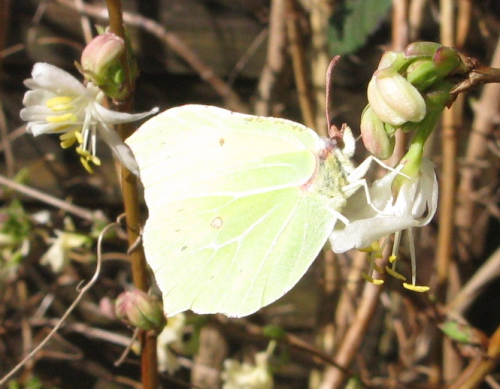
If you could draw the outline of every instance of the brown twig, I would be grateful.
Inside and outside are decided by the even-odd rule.
[[[142,226],[137,177],[126,168],[122,166],[121,171],[121,180],[124,206],[126,217],[128,241],[130,247],[140,238],[140,233]],[[148,331],[142,331],[139,335],[142,348],[142,381],[144,389],[156,389],[159,385],[159,378],[157,364],[156,335]],[[131,252],[132,271],[135,288],[147,292],[150,286],[145,255],[141,244]],[[126,49],[121,59],[122,68],[124,72],[125,88],[130,94],[119,101],[115,101],[115,108],[122,112],[133,113],[133,94],[135,81],[130,73],[131,55]],[[126,41],[126,36],[120,0],[107,0],[108,11],[111,31]],[[131,123],[125,123],[118,126],[117,130],[123,140],[135,132],[135,125]]]
[[[98,217],[98,213],[89,210],[85,208],[80,207],[59,199],[35,189],[29,187],[25,185],[16,182],[10,179],[0,175],[0,185],[5,185],[11,189],[50,205],[70,213],[84,219],[92,221]]]
[[[491,337],[489,343],[488,350],[485,356],[471,361],[467,368],[462,372],[455,382],[448,387],[448,389],[475,389],[480,387],[485,378],[496,366],[500,358],[500,325]]]
[[[485,181],[480,178],[485,177],[486,168],[478,166],[478,162],[487,160],[488,152],[488,138],[495,128],[495,120],[500,108],[500,83],[493,83],[484,86],[480,99],[474,106],[475,115],[468,141],[464,165],[461,169],[461,181],[458,191],[459,199],[456,216],[460,241],[467,249],[460,252],[461,260],[466,260],[482,251],[484,240],[484,228],[478,228],[476,223],[478,211],[478,206],[472,195]],[[500,37],[497,42],[494,54],[490,66],[500,68]]]
[[[361,297],[360,304],[356,312],[356,315],[347,331],[335,356],[335,360],[337,364],[345,369],[349,369],[350,366],[359,352],[359,349],[372,319],[378,306],[380,296],[384,290],[383,286],[378,286],[370,283],[366,283]],[[336,368],[330,368],[325,373],[320,389],[342,388],[347,377],[344,370]]]
[[[295,80],[300,105],[304,123],[307,127],[315,129],[315,112],[314,105],[308,81],[306,76],[309,72],[306,66],[305,53],[299,26],[299,13],[297,9],[296,0],[286,0],[286,17],[287,35],[291,53]]]
[[[286,42],[285,27],[285,0],[273,0],[271,4],[271,8],[269,30],[269,36],[267,49],[266,62],[259,79],[259,84],[257,89],[258,93],[254,108],[255,115],[266,116],[272,115],[271,105],[273,95],[276,89],[278,78],[282,74],[285,63],[285,46]]]

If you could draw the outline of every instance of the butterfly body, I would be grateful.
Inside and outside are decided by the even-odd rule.
[[[149,213],[143,235],[146,257],[163,295],[165,311],[169,316],[190,309],[198,313],[223,313],[229,316],[245,316],[278,299],[298,282],[324,245],[347,198],[342,188],[348,184],[348,176],[352,169],[349,159],[352,154],[327,144],[312,130],[288,120],[243,115],[214,107],[191,105],[168,110],[145,123],[126,143],[131,147],[139,166]]]

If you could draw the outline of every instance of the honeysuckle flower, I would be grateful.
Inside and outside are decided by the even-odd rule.
[[[423,158],[420,163],[418,173],[404,179],[398,191],[394,195],[393,186],[396,177],[401,176],[400,168],[390,172],[379,180],[375,181],[369,190],[371,204],[367,202],[364,191],[359,191],[349,198],[342,213],[350,223],[342,226],[338,222],[330,237],[331,249],[338,254],[354,248],[361,250],[377,251],[379,247],[373,248],[372,244],[380,239],[404,230],[410,231],[414,227],[422,227],[428,224],[436,212],[438,196],[438,186],[433,164],[430,160]],[[415,275],[412,271],[412,285],[415,286]],[[404,286],[414,289],[410,284]]]
[[[106,142],[120,162],[135,174],[139,176],[139,170],[132,152],[123,142],[111,125],[139,120],[158,111],[157,107],[145,113],[134,114],[122,113],[103,108],[102,104],[105,94],[90,82],[85,86],[74,77],[65,71],[47,63],[36,63],[32,71],[32,78],[25,81],[25,85],[30,89],[24,96],[23,103],[26,108],[22,109],[20,113],[21,118],[28,122],[26,130],[36,136],[49,133],[55,133],[60,134],[61,146],[66,149],[77,143],[76,151],[80,155],[82,164],[91,173],[92,169],[90,163],[100,166],[100,161],[96,154],[97,134]]]
[[[255,355],[255,365],[247,363],[240,363],[239,361],[231,359],[226,359],[224,362],[224,370],[221,375],[224,382],[223,389],[269,389],[273,388],[273,379],[268,367],[268,352],[260,352]]]
[[[185,319],[185,315],[181,313],[168,318],[167,324],[163,330],[159,335],[157,339],[158,370],[161,372],[167,372],[170,374],[174,374],[179,368],[179,364],[176,356],[170,349],[171,346],[177,349],[181,349],[183,345],[183,338]]]

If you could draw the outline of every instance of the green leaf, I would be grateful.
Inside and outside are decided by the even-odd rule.
[[[352,53],[364,45],[370,35],[374,33],[386,17],[391,7],[392,0],[343,0],[337,4],[334,14],[330,17],[329,26],[327,33],[330,53],[333,55],[340,55]]]

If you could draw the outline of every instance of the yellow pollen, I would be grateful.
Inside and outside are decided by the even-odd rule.
[[[363,272],[362,275],[363,278],[367,281],[375,285],[382,285],[384,282],[384,280],[379,279],[375,279]]]
[[[84,158],[89,159],[92,157],[91,153],[89,151],[82,149],[84,148],[78,147],[75,149],[78,154]]]
[[[61,136],[61,141],[60,146],[64,149],[70,148],[71,146],[75,144],[76,140],[76,137],[73,136],[63,140]]]
[[[90,159],[91,162],[93,163],[97,166],[101,166],[101,160],[96,156],[91,156]]]
[[[80,160],[82,164],[86,171],[92,174],[93,172],[93,170],[89,163],[89,162],[86,158],[82,157],[81,156]]]
[[[430,290],[430,287],[426,286],[421,286],[405,283],[403,283],[403,285],[406,289],[417,292],[426,292]]]
[[[82,144],[83,142],[83,137],[80,131],[76,131],[74,134],[75,137],[79,144]]]
[[[403,281],[406,281],[406,277],[405,277],[401,274],[395,270],[392,269],[387,266],[386,265],[385,269],[389,275],[393,276],[395,278],[399,279]]]
[[[74,100],[71,97],[67,96],[58,96],[47,100],[46,105],[50,109],[55,112],[58,112],[66,110],[70,110],[74,108],[74,105],[69,104]]]
[[[77,117],[72,113],[68,113],[63,115],[47,116],[45,120],[49,123],[59,123],[71,121],[69,122],[75,122],[77,121]]]

